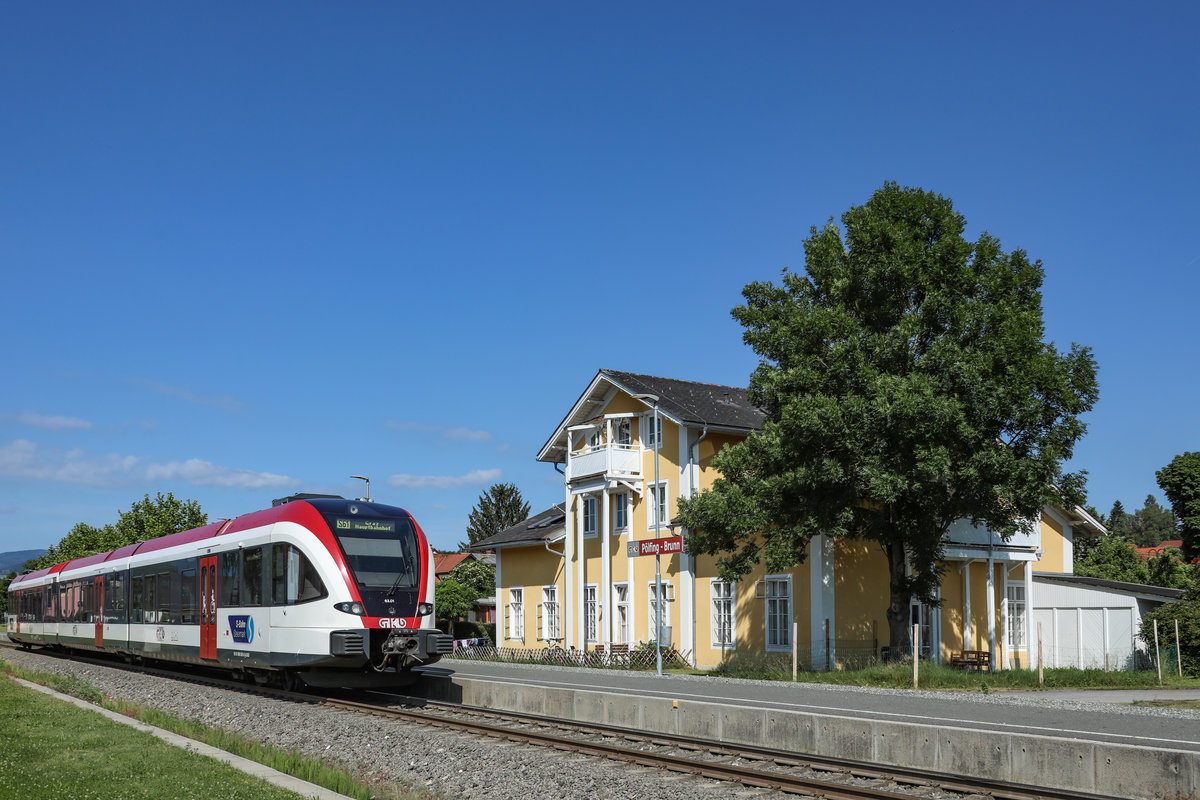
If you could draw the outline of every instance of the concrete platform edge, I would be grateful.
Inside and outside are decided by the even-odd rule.
[[[1002,780],[1020,784],[1083,791],[1135,800],[1162,798],[1195,798],[1200,781],[1200,753],[1051,736],[982,730],[959,726],[890,721],[842,715],[748,707],[559,687],[553,688],[455,676],[451,679],[428,680],[423,684],[426,697],[492,709],[518,711],[578,721],[614,725],[646,731],[696,736],[729,743],[778,748],[890,765]]]

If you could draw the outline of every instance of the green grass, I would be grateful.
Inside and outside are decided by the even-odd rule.
[[[213,729],[194,721],[179,719],[158,710],[127,703],[116,703],[106,700],[97,689],[84,679],[32,672],[0,660],[0,670],[91,702],[146,723],[193,739],[359,800],[414,800],[431,797],[426,791],[403,791],[392,785],[373,785],[354,778],[346,768],[336,764],[319,762],[298,753],[269,746],[220,729]],[[282,791],[278,794],[179,794],[173,790],[162,794],[99,794],[94,796],[120,798],[154,798],[171,796],[175,800],[192,797],[214,800],[227,797],[297,798],[295,794]],[[0,797],[25,797],[25,795],[8,793],[3,772],[8,764],[7,751],[4,747],[7,714],[6,695],[0,695]],[[148,738],[173,751],[185,753],[142,733],[73,706],[66,706],[72,711]],[[29,797],[78,798],[94,795],[64,794],[29,795]],[[12,687],[42,697],[9,681],[0,680],[0,687]],[[45,699],[58,705],[64,705],[50,697]],[[120,753],[106,757],[121,760]],[[244,776],[257,785],[264,785],[255,779]],[[71,780],[83,780],[82,776],[74,776]],[[90,749],[91,743],[78,745]]]
[[[1039,685],[1037,671],[1012,669],[995,672],[972,672],[922,661],[919,665],[919,689],[983,691],[1062,689],[1147,689],[1160,688],[1156,672],[1136,671],[1107,671],[1100,669],[1057,668],[1044,670],[1045,685]],[[891,665],[880,664],[856,670],[842,670],[797,673],[797,681],[829,684],[903,689],[912,687],[912,666],[911,662]],[[751,679],[791,681],[791,672],[735,660],[725,669],[702,674]],[[1164,674],[1162,688],[1200,688],[1200,679]]]
[[[156,800],[167,797],[184,800],[298,800],[300,795],[285,791],[208,758],[168,745],[150,735],[5,680],[0,680],[0,796],[28,800],[142,800]]]

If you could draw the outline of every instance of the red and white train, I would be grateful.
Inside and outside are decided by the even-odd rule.
[[[433,552],[416,521],[404,509],[370,502],[302,495],[278,501],[272,508],[68,562],[16,577],[9,587],[7,629],[9,638],[26,646],[36,645],[118,653],[128,658],[173,661],[231,669],[254,677],[259,683],[324,686],[399,685],[411,680],[411,668],[436,662],[452,649],[452,639],[435,628]]]

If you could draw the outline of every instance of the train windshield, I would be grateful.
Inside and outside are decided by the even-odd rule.
[[[395,590],[417,588],[419,577],[419,562],[415,533],[408,519],[388,519],[341,516],[330,516],[329,524],[343,551],[349,570],[361,588]]]

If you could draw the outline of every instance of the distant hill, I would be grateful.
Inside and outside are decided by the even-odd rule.
[[[0,553],[0,576],[5,576],[14,571],[19,572],[23,564],[30,559],[43,555],[46,551],[44,548],[39,550],[29,550],[13,551]]]

